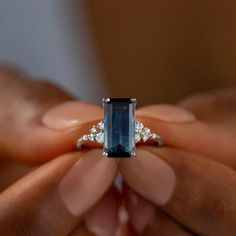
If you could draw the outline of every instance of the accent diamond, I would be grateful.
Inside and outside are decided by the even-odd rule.
[[[137,121],[135,127],[135,132],[140,133],[142,130],[144,126],[143,125],[141,122]]]
[[[141,138],[140,134],[137,134],[136,132],[135,137],[135,141],[136,143],[140,141],[141,139]]]
[[[94,141],[95,140],[95,136],[97,135],[94,134],[90,134],[89,133],[88,138],[90,141]]]
[[[101,133],[97,133],[95,138],[97,142],[101,144],[104,143],[104,133],[100,132]]]
[[[144,127],[141,132],[141,135],[144,142],[146,142],[152,135],[151,130],[148,128]]]
[[[97,127],[101,130],[105,129],[104,128],[104,122],[102,121],[98,123]]]
[[[91,133],[97,133],[97,131],[95,127],[95,124],[90,130]]]
[[[83,141],[87,141],[88,139],[88,135],[83,135],[82,138]]]

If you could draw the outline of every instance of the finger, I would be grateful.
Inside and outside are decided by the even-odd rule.
[[[230,168],[219,163],[198,155],[192,154],[188,152],[167,148],[144,147],[137,151],[137,158],[131,160],[125,159],[120,160],[120,169],[126,183],[141,195],[154,203],[177,221],[195,233],[202,235],[216,236],[221,235],[234,235],[236,231],[235,222],[236,211],[235,192],[236,183],[235,172]]]
[[[226,88],[228,89],[223,89],[209,92],[192,95],[187,97],[178,103],[180,106],[185,108],[194,113],[198,120],[211,123],[211,124],[219,126],[225,126],[223,127],[236,130],[235,114],[236,114],[236,88]]]
[[[117,235],[118,227],[119,224],[118,219],[118,212],[120,201],[120,197],[118,192],[115,188],[111,187],[104,195],[86,214],[84,218],[84,223],[76,226],[69,235],[72,236],[79,236],[83,235],[94,236],[112,236]]]
[[[30,166],[26,166],[25,164],[13,162],[14,161],[0,161],[0,180],[1,178],[0,185],[0,192],[1,192],[6,188],[12,184],[17,180],[25,175],[34,169],[35,167]]]
[[[79,224],[86,212],[100,199],[110,186],[116,174],[116,170],[117,166],[114,160],[102,158],[102,151],[99,149],[94,149],[83,154],[77,152],[64,155],[45,164],[15,183],[0,194],[0,235],[22,235],[22,231],[26,235],[60,235],[66,235],[70,233],[75,226]]]
[[[82,223],[83,224],[79,224],[70,234],[67,235],[70,236],[97,236],[93,234],[89,231],[88,230],[86,226]]]
[[[124,224],[123,226],[122,224],[117,235],[118,236],[137,236],[136,231],[135,233],[132,227],[131,228],[129,224]]]
[[[163,212],[159,210],[157,210],[154,218],[150,224],[147,227],[142,235],[145,236],[161,235],[164,236],[192,236],[196,234],[192,233],[187,229],[182,226],[181,225],[166,214]]]
[[[124,191],[125,201],[126,205],[129,215],[129,219],[133,227],[139,235],[144,235],[149,236],[158,235],[167,236],[171,235],[180,236],[187,236],[194,235],[178,223],[172,218],[162,211],[149,201],[144,198],[127,186],[125,186]]]
[[[94,235],[99,236],[112,236],[117,235],[119,227],[118,210],[119,212],[120,202],[120,195],[116,189],[115,188],[111,188],[106,193],[96,204],[85,216],[85,223],[87,227]]]
[[[156,207],[156,206],[149,201],[137,194],[137,193],[124,183],[122,192],[124,196],[125,204],[129,217],[129,221],[134,230],[140,235],[142,235],[150,223],[154,218]]]
[[[0,157],[36,164],[44,162],[59,155],[75,149],[75,145],[76,139],[86,132],[88,132],[89,127],[93,121],[102,118],[102,110],[100,107],[81,102],[72,101],[72,97],[56,87],[43,82],[31,82],[27,80],[27,76],[14,71],[10,69],[0,69],[0,92],[1,96],[0,103]]]
[[[165,105],[154,105],[142,108],[137,113],[137,119],[142,120],[145,125],[162,136],[168,146],[182,149],[206,156],[217,161],[230,166],[236,169],[236,158],[235,160],[236,150],[234,147],[235,141],[235,134],[232,130],[223,128],[220,126],[215,126],[208,122],[201,121],[194,119],[194,115],[187,111],[175,106]],[[215,150],[217,146],[217,153]]]

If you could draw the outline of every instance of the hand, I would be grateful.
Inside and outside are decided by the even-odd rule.
[[[129,212],[131,224],[140,235],[171,235],[178,236],[193,235],[220,236],[224,235],[233,236],[236,232],[236,177],[235,173],[236,163],[236,150],[235,146],[236,134],[236,124],[235,120],[236,110],[236,93],[235,88],[221,91],[193,96],[180,103],[181,106],[193,112],[196,118],[190,113],[177,107],[157,105],[142,108],[137,113],[140,119],[153,130],[159,133],[167,141],[167,146],[162,148],[151,146],[143,146],[137,149],[137,157],[131,160],[127,159],[120,162],[120,169],[126,183],[124,187],[127,208]]]
[[[79,235],[83,236],[94,235],[111,236],[118,227],[117,213],[119,205],[119,195],[111,186],[117,170],[116,161],[101,157],[101,151],[97,149],[75,152],[74,148],[76,139],[82,135],[94,121],[102,118],[102,109],[94,105],[73,101],[73,98],[61,90],[49,84],[37,81],[29,82],[26,75],[5,67],[0,67],[0,74],[0,193],[0,235],[19,235],[50,236]]]

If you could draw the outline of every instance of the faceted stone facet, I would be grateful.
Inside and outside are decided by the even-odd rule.
[[[109,99],[105,99],[104,104],[104,150],[105,154],[109,157],[130,157],[135,155],[135,117],[134,117],[136,101],[134,99],[126,98],[111,98]]]

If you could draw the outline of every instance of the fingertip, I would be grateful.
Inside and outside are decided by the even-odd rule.
[[[80,125],[82,125],[89,122],[93,120],[99,120],[103,119],[103,111],[101,107],[91,104],[83,102],[77,101],[68,101],[50,109],[42,118],[42,123],[47,127],[56,130],[61,131],[69,129],[71,129]]]
[[[150,202],[138,194],[133,190],[125,184],[124,184],[123,188],[125,203],[129,215],[129,219],[130,223],[135,230],[135,231],[141,235],[145,230],[150,222],[154,219],[155,213],[155,206]]]
[[[111,188],[96,204],[86,215],[85,217],[85,221],[86,225],[90,232],[97,236],[113,236],[117,234],[119,224],[118,213],[118,211],[120,203],[120,197],[118,192],[115,188]]]
[[[186,123],[195,121],[196,119],[194,115],[191,111],[187,111],[189,110],[176,106],[163,104],[159,104],[157,105],[151,105],[138,109],[136,113],[137,117],[140,116],[145,116],[161,120],[161,121],[177,123]]]
[[[109,159],[103,157],[101,149],[94,149],[85,153],[82,157],[66,174],[62,180],[59,187],[60,195],[66,206],[73,216],[81,216],[93,206],[103,195],[107,191],[111,185],[116,175],[117,170],[117,166],[114,160]]]
[[[158,155],[144,149],[139,148],[137,151],[137,156],[132,159],[120,160],[120,170],[125,181],[130,187],[136,191],[141,195],[157,205],[164,205],[168,202],[172,195],[176,182],[176,178],[174,170],[168,163],[163,160]]]

